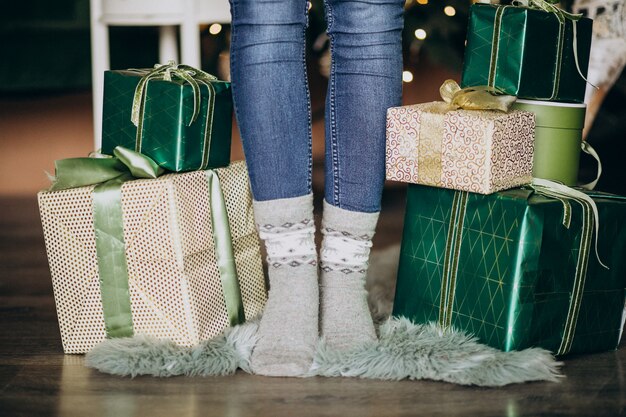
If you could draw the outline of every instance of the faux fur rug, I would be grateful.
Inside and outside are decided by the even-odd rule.
[[[431,379],[465,385],[496,386],[532,381],[558,381],[561,363],[556,361],[550,352],[542,349],[531,349],[506,353],[479,343],[472,337],[460,331],[451,330],[444,332],[434,324],[420,325],[403,318],[388,318],[392,307],[399,247],[373,252],[367,286],[370,294],[370,307],[374,318],[379,324],[379,340],[350,351],[339,352],[326,346],[322,339],[319,343],[313,365],[308,376],[353,377],[388,380],[413,379]],[[181,348],[171,342],[140,335],[130,338],[108,340],[95,347],[86,357],[86,365],[107,373],[126,376],[148,375],[162,377],[181,375],[196,376],[216,376],[232,374],[239,368],[250,373],[249,361],[256,339],[258,320],[252,320],[240,326],[227,329],[223,335],[190,348]]]

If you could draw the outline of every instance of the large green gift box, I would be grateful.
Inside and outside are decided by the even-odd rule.
[[[507,351],[540,346],[559,354],[590,352],[616,349],[620,339],[626,294],[626,198],[600,193],[590,193],[599,213],[597,249],[601,261],[611,269],[606,269],[599,262],[595,253],[593,210],[587,210],[583,226],[582,204],[569,199],[557,199],[542,195],[530,188],[518,188],[487,195],[476,194],[411,184],[408,189],[407,206],[393,315],[407,317],[419,323],[436,322],[444,328],[452,327],[470,332],[489,345]],[[564,215],[571,222],[568,229],[563,225]]]
[[[582,76],[587,74],[591,43],[592,20],[584,17],[575,22],[564,17],[562,24],[556,13],[516,6],[503,6],[480,4],[475,4],[471,6],[461,85],[463,87],[486,85],[498,88],[505,93],[523,98],[551,101],[572,102],[582,103],[585,95],[586,83]]]
[[[190,83],[188,74],[180,72],[186,70],[174,68],[185,78],[177,76],[175,72],[169,76],[163,71],[160,77],[151,77],[135,100],[136,89],[142,78],[151,74],[154,70],[122,70],[106,71],[104,78],[103,124],[102,133],[102,153],[112,154],[115,147],[120,146],[138,151],[154,160],[165,169],[176,172],[208,169],[227,166],[230,161],[233,104],[230,83],[213,79],[207,82],[206,77],[199,77],[196,92]],[[138,127],[132,122],[133,111],[136,112]]]

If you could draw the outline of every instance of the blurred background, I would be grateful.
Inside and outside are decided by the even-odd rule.
[[[87,155],[93,148],[93,139],[89,0],[36,0],[28,2],[4,2],[0,23],[0,196],[32,196],[49,184],[45,172],[53,172],[54,159]],[[404,104],[437,100],[439,87],[446,78],[460,79],[468,12],[471,0],[407,0],[403,38],[404,48]],[[626,195],[622,158],[626,153],[626,83],[623,74],[606,98],[588,138],[601,157],[605,171],[597,189]],[[323,158],[323,120],[329,58],[322,0],[313,0],[310,6],[310,24],[307,43],[314,126],[315,185],[320,187]],[[143,26],[135,27],[120,26],[109,28],[111,69],[151,67],[159,61],[159,32],[157,27]],[[202,69],[227,80],[230,25],[206,23],[200,26],[201,55]],[[583,154],[581,165],[581,182],[592,178],[596,170],[594,161]],[[233,159],[243,159],[238,131],[234,128]],[[387,188],[404,187],[397,183],[388,183]]]

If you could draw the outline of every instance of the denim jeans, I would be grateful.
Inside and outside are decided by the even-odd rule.
[[[231,76],[235,111],[243,143],[254,198],[259,201],[302,196],[311,192],[312,155],[311,150],[311,109],[305,59],[305,33],[308,22],[307,0],[231,0],[232,25],[231,42]],[[325,198],[328,203],[347,210],[366,212],[379,212],[385,173],[385,133],[387,108],[400,105],[402,90],[402,52],[401,39],[404,0],[324,0],[331,53],[331,70],[326,98],[325,131]]]

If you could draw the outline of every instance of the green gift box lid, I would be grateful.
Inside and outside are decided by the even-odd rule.
[[[557,181],[572,186],[577,185],[582,137],[582,131],[585,120],[586,104],[568,103],[517,99],[512,108],[528,111],[535,114],[536,127],[535,134],[535,145],[533,159],[533,177]]]
[[[483,343],[507,351],[523,349],[529,347],[542,347],[560,354],[603,351],[615,349],[619,343],[626,292],[626,198],[600,193],[591,193],[599,212],[597,249],[601,259],[610,269],[604,268],[595,257],[595,240],[589,242],[583,232],[583,220],[581,205],[571,200],[568,205],[571,215],[569,229],[563,225],[564,205],[562,201],[541,195],[529,188],[520,188],[484,195],[410,184],[408,188],[407,205],[393,315],[407,317],[419,323],[434,322],[472,333]]]
[[[102,153],[111,154],[117,145],[138,151],[148,156],[165,169],[176,172],[208,169],[227,166],[230,161],[233,104],[230,83],[225,81],[211,81],[210,87],[204,83],[199,83],[200,105],[196,121],[191,121],[194,110],[194,92],[191,85],[184,80],[173,76],[170,80],[152,79],[146,83],[141,114],[140,130],[131,120],[135,90],[142,77],[152,70],[122,70],[106,71],[104,79],[103,123],[102,134]]]
[[[536,126],[553,128],[582,130],[584,126],[586,109],[586,105],[579,103],[572,103],[519,99],[513,104],[512,108],[531,112],[535,115]]]
[[[522,98],[567,102],[584,102],[586,82],[583,76],[587,74],[591,44],[592,19],[582,18],[576,22],[566,19],[561,23],[556,14],[535,9],[509,5],[475,4],[471,6],[461,86],[465,87],[487,85],[498,88],[505,93]]]

